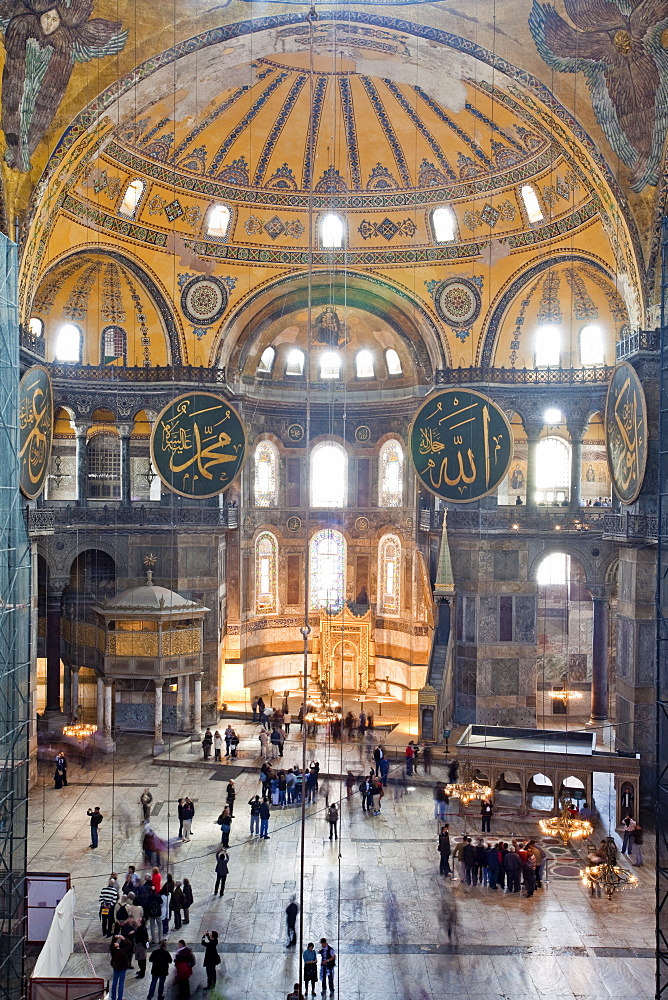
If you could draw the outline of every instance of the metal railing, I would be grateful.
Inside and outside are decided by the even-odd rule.
[[[449,509],[447,521],[448,531],[459,530],[482,532],[503,532],[527,531],[536,533],[559,531],[567,533],[596,533],[618,537],[654,540],[658,532],[658,518],[654,515],[642,515],[627,513],[616,513],[604,508],[582,508],[576,512],[569,508],[513,506],[488,510],[482,509]],[[443,510],[430,510],[426,508],[420,511],[418,523],[421,531],[440,531],[443,523]]]
[[[616,346],[616,360],[622,360],[628,356],[640,351],[657,351],[659,347],[659,336],[658,331],[649,331],[641,330],[628,336],[619,342]]]
[[[514,369],[490,367],[471,367],[437,369],[435,373],[435,384],[450,385],[454,384],[463,385],[476,383],[510,385],[587,385],[596,384],[603,385],[608,383],[613,371],[612,367],[604,366],[589,368],[578,368]]]
[[[145,527],[213,527],[238,528],[238,508],[220,507],[178,506],[168,507],[144,505],[135,503],[131,506],[99,506],[91,504],[84,506],[68,506],[27,510],[27,524],[30,535],[54,531],[59,528],[84,527],[98,528],[124,526]]]
[[[224,384],[226,380],[226,369],[184,365],[146,367],[106,365],[102,366],[84,365],[74,365],[54,363],[47,366],[53,379],[81,382],[111,382],[163,383],[170,382],[205,384]]]

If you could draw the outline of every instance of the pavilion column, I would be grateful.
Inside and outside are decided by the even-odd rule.
[[[201,719],[202,713],[202,681],[203,675],[201,672],[193,675],[194,685],[193,712],[192,735],[192,742],[198,742],[201,738],[201,733],[202,723]]]
[[[87,442],[88,422],[77,423],[74,427],[76,442],[76,497],[77,505],[81,506],[85,506],[87,502],[88,476],[88,461]]]
[[[189,675],[184,675],[179,678],[179,685],[181,717],[179,728],[182,732],[188,732],[190,729],[190,679]]]
[[[79,675],[80,665],[75,665],[70,668],[71,672],[71,693],[70,712],[72,720],[82,721],[78,719],[79,693]]]
[[[122,505],[129,505],[131,501],[131,474],[130,451],[130,442],[132,430],[132,424],[119,424],[118,427],[120,443],[120,479],[121,501]]]
[[[165,746],[163,736],[163,680],[154,680],[154,730],[153,755],[156,756],[163,752]]]
[[[104,733],[105,739],[111,741],[112,735],[112,697],[113,681],[105,678],[104,681]]]
[[[532,424],[526,423],[525,430],[527,438],[527,469],[526,492],[526,503],[527,507],[534,509],[536,505],[536,481],[537,449],[540,438],[542,427],[537,424]]]
[[[72,700],[72,668],[67,664],[63,664],[63,696],[62,700],[63,704],[63,711],[66,716],[68,716],[68,720],[71,721],[72,711],[71,712]]]
[[[102,734],[104,727],[104,682],[102,678],[98,676],[97,681],[97,702],[96,706],[97,716],[96,720],[98,733]]]
[[[592,595],[593,611],[592,677],[591,688],[591,706],[590,723],[598,723],[608,719],[608,602],[605,586],[590,586],[589,589]]]

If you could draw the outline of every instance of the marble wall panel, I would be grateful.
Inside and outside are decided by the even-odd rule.
[[[642,621],[637,623],[637,642],[638,656],[637,679],[638,684],[644,686],[654,686],[656,676],[655,659],[655,625],[653,621]]]
[[[493,557],[493,567],[494,579],[498,581],[517,581],[519,574],[519,552],[516,550],[504,550],[494,550]]]
[[[496,596],[479,597],[478,643],[493,643],[497,641],[498,637],[498,601]]]
[[[492,694],[501,696],[512,695],[518,695],[520,686],[519,677],[519,658],[501,658],[491,661],[490,668],[490,689]]]
[[[634,672],[634,623],[626,618],[618,616],[617,623],[617,641],[616,664],[617,673],[619,677],[632,680]]]
[[[536,641],[536,598],[530,595],[522,596],[517,595],[514,600],[514,641],[533,643]]]
[[[476,643],[476,598],[473,596],[467,596],[463,598],[463,641],[470,643]]]

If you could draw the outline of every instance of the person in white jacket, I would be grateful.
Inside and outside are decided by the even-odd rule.
[[[261,755],[263,760],[266,760],[268,758],[270,750],[270,740],[268,731],[263,727],[259,736],[261,747]]]
[[[216,730],[213,737],[214,757],[215,761],[221,761],[221,754],[223,743],[223,738],[219,731]]]
[[[162,900],[162,907],[161,914],[163,934],[166,935],[169,930],[170,907],[171,893],[166,893],[161,896]]]

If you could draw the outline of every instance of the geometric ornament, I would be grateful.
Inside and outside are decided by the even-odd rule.
[[[461,327],[471,325],[479,315],[481,307],[481,298],[479,290],[473,282],[462,278],[450,278],[440,282],[434,292],[435,307],[439,317],[453,327]]]
[[[196,326],[216,322],[224,313],[228,300],[228,289],[220,279],[212,276],[206,277],[195,276],[184,285],[181,296],[181,308],[187,319]]]

